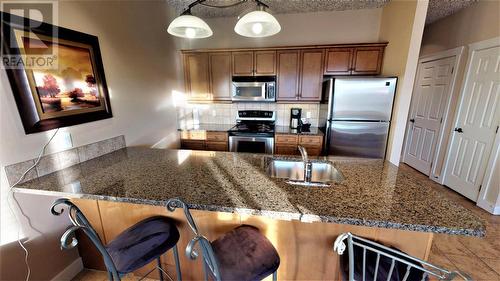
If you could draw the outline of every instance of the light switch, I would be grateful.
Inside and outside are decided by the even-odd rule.
[[[306,113],[306,118],[310,119],[311,117],[311,113],[312,112],[308,111]]]

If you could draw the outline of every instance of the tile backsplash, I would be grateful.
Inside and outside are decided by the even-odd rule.
[[[302,108],[302,118],[307,117],[307,111],[310,115],[309,121],[313,127],[317,127],[319,123],[320,104],[306,104],[302,103],[292,104],[262,103],[234,103],[230,104],[185,104],[177,108],[178,127],[188,127],[195,124],[234,124],[236,119],[238,110],[267,110],[276,111],[276,125],[289,126],[290,120],[290,108]]]
[[[78,147],[73,148],[63,151],[43,156],[37,166],[28,173],[22,182],[34,179],[69,167],[120,149],[126,147],[124,135],[114,137]],[[17,181],[26,170],[34,164],[36,159],[32,159],[30,160],[10,165],[5,167],[6,176],[9,183],[11,185]]]

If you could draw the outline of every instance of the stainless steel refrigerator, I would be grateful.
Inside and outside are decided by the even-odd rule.
[[[331,78],[324,81],[323,90],[323,100],[329,101],[322,106],[327,107],[325,153],[328,155],[370,158],[384,158],[386,150],[396,86],[397,78],[393,77],[352,77],[347,78]]]

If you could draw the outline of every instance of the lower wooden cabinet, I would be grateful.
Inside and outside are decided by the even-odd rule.
[[[320,156],[322,151],[323,136],[319,135],[307,135],[285,134],[276,134],[275,139],[275,154],[288,155],[299,155],[298,146],[299,145],[303,146],[306,149],[309,156]]]
[[[275,134],[275,147],[274,154],[285,155],[300,155],[298,149],[298,145],[305,147],[309,156],[317,156],[321,155],[322,150],[323,136],[319,135],[308,135],[286,134]],[[191,150],[223,151],[229,151],[228,142],[228,136],[227,132],[204,131],[201,130],[197,131],[181,131],[181,148]]]
[[[289,146],[291,145],[276,144],[275,149],[275,154],[284,155],[299,155],[298,146],[296,145]]]
[[[228,143],[226,142],[206,142],[205,150],[212,151],[228,151]]]
[[[205,141],[203,140],[181,140],[181,147],[182,149],[195,150],[205,150]]]
[[[181,131],[181,149],[197,150],[220,151],[228,151],[228,136],[227,132],[198,131]]]

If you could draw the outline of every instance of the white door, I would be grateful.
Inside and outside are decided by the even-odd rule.
[[[466,76],[458,113],[447,160],[444,184],[472,200],[476,202],[490,153],[496,132],[497,134],[500,115],[500,47],[497,42],[494,47],[480,48],[471,48]]]
[[[429,175],[435,150],[437,140],[440,132],[444,108],[448,100],[450,93],[450,85],[452,78],[453,69],[456,60],[456,56],[429,61],[421,62],[418,67],[418,73],[413,93],[407,138],[406,139],[404,162],[423,173]]]

